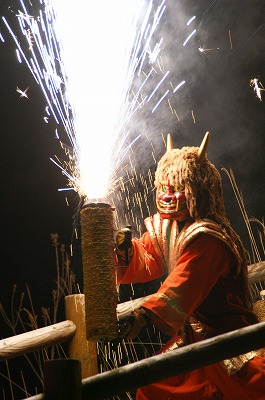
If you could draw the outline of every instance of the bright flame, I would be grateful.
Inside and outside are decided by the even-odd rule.
[[[78,154],[78,164],[80,171],[80,187],[89,198],[105,196],[112,168],[112,149],[122,124],[120,118],[123,114],[123,108],[126,101],[127,92],[132,76],[131,65],[133,48],[135,44],[137,25],[137,18],[143,2],[139,0],[92,1],[77,0],[74,4],[74,8],[79,10],[78,17],[73,19],[72,1],[60,0],[53,0],[53,5],[56,15],[53,26],[57,37],[61,40],[62,50],[61,57],[63,61],[67,78],[67,96],[74,108],[74,115]]]
[[[131,146],[139,137],[138,133],[131,134],[126,125],[132,115],[161,89],[164,93],[152,111],[154,111],[170,91],[163,88],[165,78],[170,75],[168,70],[162,79],[161,74],[156,72],[153,66],[159,56],[163,38],[152,40],[166,7],[165,0],[161,0],[155,10],[153,0],[99,0],[92,2],[77,0],[74,5],[68,0],[39,0],[40,7],[37,17],[35,7],[30,3],[33,13],[27,9],[23,0],[20,0],[20,8],[16,13],[20,37],[24,36],[25,40],[19,40],[6,18],[1,17],[16,44],[19,62],[25,62],[42,91],[47,102],[45,122],[53,117],[58,125],[56,135],[69,160],[65,161],[55,156],[51,160],[60,168],[74,190],[90,199],[102,199],[113,190],[113,183],[117,178],[118,168]],[[60,139],[63,130],[67,135],[70,143],[65,145],[65,139]],[[150,88],[155,87],[150,96],[148,92]],[[76,18],[76,9],[80,14]]]

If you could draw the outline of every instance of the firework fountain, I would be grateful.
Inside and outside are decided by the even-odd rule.
[[[179,67],[180,62],[179,49],[186,49],[195,41],[198,25],[195,16],[181,13],[178,20],[180,36],[174,50],[174,62],[169,62],[163,51],[170,43],[164,35],[163,25],[168,15],[168,0],[147,1],[130,0],[92,2],[77,0],[74,6],[78,13],[73,13],[72,4],[67,0],[37,0],[34,5],[30,0],[17,0],[18,6],[9,7],[9,17],[2,17],[2,27],[11,35],[16,45],[18,62],[26,64],[43,94],[47,105],[44,118],[46,122],[53,120],[57,125],[55,133],[58,143],[59,153],[63,149],[63,156],[57,155],[51,159],[66,177],[67,187],[59,190],[74,190],[84,204],[81,213],[84,289],[86,296],[86,327],[89,340],[113,339],[117,334],[116,308],[117,300],[113,259],[113,233],[116,226],[133,223],[140,234],[144,206],[150,215],[149,205],[152,195],[153,179],[150,169],[139,174],[134,155],[137,151],[143,160],[147,158],[156,164],[156,150],[154,146],[154,135],[148,136],[152,128],[146,121],[146,114],[153,116],[158,112],[165,121],[162,110],[166,107],[172,118],[178,122],[181,117],[181,108],[178,103],[178,114],[172,100],[187,90],[189,75],[173,72],[173,65]],[[199,47],[193,49],[202,57],[217,50],[211,47],[206,49],[201,42]],[[263,88],[259,80],[254,79],[250,82],[260,101]],[[30,96],[30,90],[17,87],[20,97]],[[1,28],[0,38],[4,43],[6,34]],[[214,1],[209,3],[209,8],[215,5]],[[193,110],[190,115],[195,123]],[[141,214],[139,220],[136,211]],[[177,2],[172,3],[177,9]],[[229,37],[232,46],[230,30]]]
[[[47,103],[45,121],[54,120],[57,125],[55,134],[60,148],[64,149],[64,156],[56,156],[51,159],[66,177],[67,187],[60,190],[74,190],[84,200],[85,206],[81,213],[83,254],[94,249],[94,260],[98,260],[96,269],[90,257],[84,257],[84,282],[92,286],[84,292],[91,292],[91,298],[96,298],[95,294],[110,295],[108,303],[113,306],[106,314],[114,316],[116,292],[113,272],[114,267],[112,258],[103,256],[106,248],[113,249],[113,237],[110,233],[115,229],[112,218],[118,226],[121,221],[127,225],[132,221],[141,234],[141,225],[135,213],[136,207],[140,212],[140,221],[144,215],[143,206],[149,207],[150,194],[153,183],[150,168],[147,174],[137,176],[135,159],[130,159],[135,145],[148,143],[149,149],[145,148],[145,158],[149,150],[149,158],[156,162],[155,149],[143,126],[143,121],[148,113],[153,115],[165,105],[175,120],[180,120],[172,100],[184,90],[188,82],[185,76],[172,71],[163,60],[163,49],[169,44],[164,36],[163,24],[168,15],[167,0],[145,1],[86,2],[79,0],[74,4],[78,14],[74,18],[69,2],[56,0],[40,0],[37,6],[28,1],[19,0],[17,8],[10,8],[10,18],[2,17],[2,23],[16,44],[18,61],[27,65],[32,75],[42,91]],[[185,22],[180,14],[182,35],[179,39],[179,46],[186,49],[196,36],[196,16],[188,15]],[[106,330],[97,337],[94,332],[88,335],[96,340],[106,336]],[[110,282],[110,291],[102,289],[102,280]],[[201,54],[213,50],[201,46],[197,49]],[[125,219],[120,205],[125,203],[128,211]],[[105,274],[109,265],[109,279],[100,274],[104,268]],[[137,185],[141,186],[143,193],[137,192]],[[102,326],[107,320],[102,313]],[[137,125],[133,125],[137,118],[142,122]],[[91,267],[95,274],[86,274]],[[21,89],[20,95],[29,95]],[[86,308],[92,309],[96,308],[94,304]],[[111,338],[116,335],[114,328]],[[1,34],[1,41],[6,40]]]
[[[80,214],[82,235],[83,270],[86,318],[86,333],[89,340],[113,339],[117,334],[117,321],[116,317],[117,295],[115,280],[113,252],[114,242],[113,234],[116,226],[133,223],[140,234],[145,207],[150,215],[149,204],[153,197],[153,175],[150,169],[139,174],[137,167],[139,160],[134,153],[144,154],[143,159],[156,163],[155,136],[149,137],[149,122],[158,111],[166,108],[174,122],[180,120],[173,101],[185,92],[188,81],[184,75],[170,69],[170,62],[164,63],[163,50],[169,43],[164,36],[164,20],[168,18],[167,1],[129,0],[96,2],[93,6],[89,2],[79,1],[74,5],[78,13],[73,16],[70,1],[40,0],[37,6],[28,1],[19,0],[19,7],[10,10],[10,18],[2,17],[2,22],[16,44],[18,61],[26,64],[42,92],[47,103],[45,121],[55,120],[57,127],[55,133],[59,146],[64,152],[63,156],[56,155],[51,159],[66,177],[67,187],[59,190],[74,190],[84,204]],[[179,49],[186,49],[196,36],[196,17],[189,14],[184,22],[181,12],[177,19],[181,25],[182,34],[179,39]],[[176,60],[181,58],[175,50]],[[161,151],[161,136],[158,144]],[[147,122],[147,115],[152,117]]]
[[[127,123],[136,112],[147,104],[153,113],[170,92],[164,87],[170,74],[158,63],[163,37],[159,36],[158,28],[166,8],[166,0],[160,1],[154,5],[152,1],[134,1],[98,2],[92,5],[80,0],[75,6],[80,11],[77,19],[73,19],[70,7],[63,1],[40,1],[38,8],[21,0],[17,10],[12,10],[18,26],[15,30],[4,16],[2,20],[17,45],[18,61],[26,63],[36,81],[43,93],[47,103],[45,121],[52,118],[57,122],[56,136],[65,153],[64,159],[55,156],[52,160],[67,178],[68,184],[67,190],[74,189],[84,201],[85,205],[81,212],[84,289],[86,300],[86,308],[87,338],[91,340],[111,339],[117,335],[116,307],[117,303],[113,254],[114,240],[113,209],[116,203],[111,196],[117,186],[122,184],[119,174],[121,163],[140,135],[130,132],[127,127]],[[174,94],[185,82],[183,81],[170,89]],[[19,40],[17,33],[18,27],[24,38]],[[155,105],[151,105],[151,99],[155,99]],[[158,71],[154,68],[157,62],[159,67]]]

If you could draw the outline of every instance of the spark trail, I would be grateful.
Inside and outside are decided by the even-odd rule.
[[[168,69],[164,67],[163,56],[168,44],[164,38],[164,22],[168,17],[167,0],[123,0],[95,2],[91,3],[83,0],[78,0],[73,8],[70,0],[40,0],[34,4],[29,0],[17,0],[18,5],[12,7],[9,17],[2,17],[2,21],[15,43],[18,62],[25,64],[42,91],[47,105],[44,119],[47,123],[53,119],[56,123],[55,136],[59,144],[59,154],[50,158],[66,177],[67,187],[58,189],[62,191],[75,190],[79,196],[94,200],[106,199],[116,207],[118,223],[123,224],[132,221],[141,234],[141,220],[150,209],[148,202],[153,202],[151,170],[139,172],[136,167],[142,154],[153,164],[158,160],[154,143],[154,135],[145,130],[148,120],[161,114],[161,109],[167,107],[175,123],[180,121],[173,100],[184,94],[189,80],[181,75],[176,77],[169,63]],[[195,41],[189,39],[194,29],[195,16],[187,19],[187,30],[183,30],[181,43],[186,42],[185,48]],[[161,149],[161,135],[160,131],[159,138],[159,149]],[[60,155],[62,147],[65,155]],[[5,37],[0,33],[3,43]],[[175,48],[176,53],[182,49]],[[148,173],[149,178],[144,177]]]
[[[83,0],[79,0],[74,4],[79,13],[73,17],[72,2],[57,0],[40,0],[38,13],[32,5],[20,0],[16,15],[17,27],[13,27],[6,18],[1,18],[15,42],[19,62],[25,62],[32,75],[40,87],[47,103],[45,121],[52,117],[58,125],[56,133],[67,156],[67,160],[51,159],[67,177],[70,186],[80,194],[92,198],[103,198],[113,187],[119,165],[132,145],[141,135],[126,130],[126,124],[134,113],[145,104],[148,98],[146,88],[155,77],[153,66],[160,52],[161,37],[158,42],[152,39],[159,25],[166,8],[165,0],[161,1],[155,9],[152,1],[109,1],[89,3]],[[139,83],[137,88],[133,81],[137,75]],[[167,75],[160,74],[161,83]],[[65,132],[69,143],[65,144]],[[23,40],[17,38],[22,34]]]

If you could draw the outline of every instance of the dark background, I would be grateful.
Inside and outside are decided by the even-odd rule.
[[[13,48],[3,44],[0,49],[1,63],[1,71],[0,84],[3,102],[0,110],[1,130],[1,207],[2,213],[1,224],[2,228],[1,263],[2,278],[1,283],[1,297],[6,298],[6,294],[11,293],[13,283],[28,283],[34,296],[45,299],[47,292],[46,284],[52,279],[54,269],[50,241],[50,233],[57,232],[64,243],[71,245],[73,207],[66,206],[65,195],[57,190],[66,186],[65,179],[49,158],[55,153],[57,144],[54,138],[52,123],[46,124],[43,119],[45,104],[41,93],[32,80],[26,68],[16,62]],[[16,92],[17,84],[20,88],[29,86],[29,99],[23,98]]]
[[[239,1],[182,1],[172,0],[167,2],[169,10],[162,22],[165,46],[163,53],[165,68],[174,71],[176,83],[186,78],[188,89],[171,100],[181,119],[173,118],[163,104],[152,116],[147,110],[140,112],[131,123],[131,128],[143,133],[147,131],[153,142],[157,157],[163,154],[164,150],[161,139],[161,133],[172,132],[175,148],[187,145],[199,145],[206,131],[212,132],[208,153],[209,158],[219,168],[232,168],[244,199],[247,212],[250,217],[263,218],[265,201],[264,156],[265,111],[264,106],[265,93],[261,92],[263,102],[259,100],[250,85],[250,80],[256,78],[265,85],[265,4],[263,0]],[[67,245],[74,244],[73,270],[80,275],[80,243],[73,238],[73,223],[78,217],[78,195],[66,193],[70,206],[66,206],[65,194],[57,189],[66,186],[66,180],[49,158],[58,152],[58,143],[55,137],[55,124],[51,119],[47,125],[43,118],[46,104],[40,89],[31,76],[25,65],[17,63],[14,45],[0,21],[0,30],[6,39],[5,43],[0,42],[0,91],[1,95],[0,118],[1,127],[0,146],[0,178],[1,186],[0,205],[1,215],[0,300],[8,311],[10,304],[13,284],[18,284],[18,293],[25,290],[25,283],[29,286],[37,315],[41,306],[49,306],[52,302],[52,290],[54,286],[55,272],[54,249],[51,244],[50,233],[57,232],[61,241]],[[222,173],[227,211],[233,225],[242,238],[246,247],[251,250],[245,225],[227,177]],[[143,149],[146,144],[144,135],[135,148],[137,167],[143,175],[152,164],[153,157],[143,156]],[[188,33],[186,22],[192,15],[196,15],[197,34],[183,50],[182,44]],[[10,16],[9,1],[0,1],[1,15]],[[16,90],[17,86],[24,90],[27,86],[29,99],[20,97]],[[0,336],[4,337],[10,335],[3,321],[0,326]],[[212,49],[201,54],[197,48]],[[190,112],[195,114],[195,124]]]

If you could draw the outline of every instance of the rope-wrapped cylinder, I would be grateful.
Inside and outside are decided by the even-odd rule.
[[[255,301],[253,304],[253,310],[259,322],[265,322],[265,300],[263,299],[262,299]]]
[[[86,335],[88,340],[93,341],[110,340],[118,337],[118,329],[116,309],[117,307],[117,295],[114,256],[114,241],[113,234],[114,230],[113,223],[113,212],[109,204],[101,203],[90,203],[83,207],[80,214],[81,218],[82,250],[83,274],[85,301],[86,329]]]

